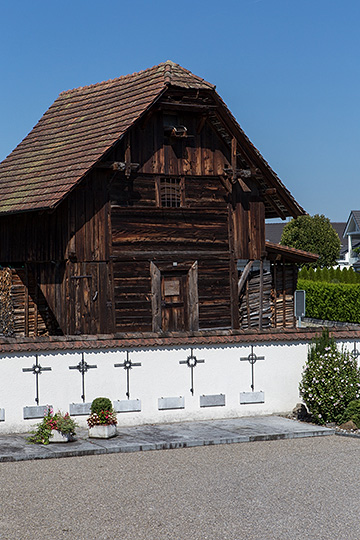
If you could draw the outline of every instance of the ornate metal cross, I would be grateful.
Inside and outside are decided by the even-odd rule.
[[[190,391],[193,396],[194,394],[194,382],[193,371],[197,364],[199,363],[203,363],[206,361],[203,359],[197,359],[197,358],[193,353],[193,348],[190,349],[191,353],[190,356],[188,356],[186,360],[179,361],[179,364],[187,364],[187,365],[191,370],[191,386]]]
[[[122,367],[126,370],[127,374],[127,388],[126,395],[129,400],[130,398],[130,371],[132,367],[141,366],[141,363],[136,363],[131,361],[129,357],[129,353],[127,350],[127,355],[126,359],[123,363],[115,364],[114,363],[114,367]]]
[[[360,353],[357,349],[356,342],[355,340],[354,342],[354,347],[352,353],[351,351],[351,356],[355,359],[357,359],[359,357]]]
[[[85,402],[85,374],[88,370],[93,368],[97,368],[97,365],[89,365],[84,359],[84,353],[82,353],[82,360],[75,366],[69,366],[69,369],[76,369],[81,373],[82,377],[82,393],[81,398],[84,404]]]
[[[38,360],[38,356],[36,353],[35,358],[35,364],[30,368],[22,368],[23,373],[24,372],[31,372],[35,375],[36,379],[36,394],[35,401],[39,406],[39,382],[38,378],[40,374],[41,375],[42,371],[50,371],[53,369],[50,367],[43,367],[39,364]]]
[[[251,388],[253,392],[254,390],[254,367],[255,363],[259,360],[263,360],[266,358],[263,356],[256,356],[256,355],[253,351],[253,345],[251,345],[251,353],[247,356],[249,357],[242,357],[241,356],[240,361],[248,361],[251,365]]]

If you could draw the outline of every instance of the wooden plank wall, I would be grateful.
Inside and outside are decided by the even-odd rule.
[[[201,115],[187,113],[177,114],[178,125],[184,125],[187,129],[188,137],[172,140],[164,134],[164,122],[162,113],[155,113],[146,124],[137,126],[132,130],[130,139],[131,153],[131,160],[141,164],[139,171],[141,173],[171,175],[186,175],[207,176],[223,174],[223,168],[230,165],[230,148],[221,140],[208,120],[204,121]],[[124,146],[120,145],[114,155],[114,160],[122,161],[124,157]]]
[[[110,197],[113,202],[111,207],[112,227],[112,253],[114,272],[116,318],[116,331],[152,331],[151,285],[150,262],[172,261],[190,267],[198,260],[198,284],[199,322],[200,328],[231,327],[230,307],[228,221],[228,212],[225,191],[218,178],[185,178],[186,206],[178,209],[156,208],[154,194],[155,178],[138,176],[134,182],[133,187],[137,204],[129,208],[121,206],[118,194],[120,190],[117,181],[113,184]],[[147,209],[152,205],[151,212]]]
[[[27,266],[24,268],[11,269],[11,298],[12,308],[14,316],[13,331],[13,336],[29,336],[54,335],[61,333],[56,321],[42,293],[38,286],[32,269]]]
[[[113,331],[114,324],[112,282],[112,267],[110,259],[111,248],[110,205],[108,197],[107,177],[105,171],[96,171],[77,187],[57,209],[51,212],[36,212],[0,218],[0,263],[17,266],[25,261],[31,266],[31,279],[35,279],[37,285],[34,299],[36,303],[36,294],[46,303],[48,311],[52,313],[64,334],[75,333],[105,333]],[[27,295],[21,290],[27,282],[20,269],[18,284],[14,285],[13,294],[25,299],[16,303],[16,318],[21,332],[36,333],[36,318],[32,311],[34,307],[27,308]],[[92,275],[92,283],[96,284],[92,297],[97,293],[96,300],[89,303],[86,298],[88,288],[74,285],[79,279],[72,277],[80,274],[77,264],[86,264],[81,270]],[[39,319],[39,335],[43,332],[41,323]],[[85,266],[91,262],[91,267]],[[33,317],[35,322],[32,328]]]

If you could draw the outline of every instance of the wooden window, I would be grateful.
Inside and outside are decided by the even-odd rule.
[[[169,208],[178,208],[184,205],[184,180],[181,178],[170,177],[168,178],[158,178],[156,183],[157,189],[157,198],[158,206]]]

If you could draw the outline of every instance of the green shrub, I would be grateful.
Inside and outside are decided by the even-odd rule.
[[[350,402],[346,408],[342,417],[341,422],[342,423],[344,423],[351,420],[355,423],[358,428],[360,428],[360,400],[358,399]]]
[[[309,411],[313,416],[315,422],[321,424],[332,422],[341,422],[346,408],[351,401],[360,397],[360,372],[356,360],[352,358],[349,352],[343,348],[339,350],[333,338],[329,336],[328,330],[324,330],[321,336],[314,341],[309,348],[307,362],[304,368],[301,382],[299,386],[301,396]]]
[[[91,406],[91,413],[95,413],[98,414],[102,412],[103,411],[107,411],[112,412],[113,408],[111,400],[108,398],[102,397],[98,397],[93,400]]]

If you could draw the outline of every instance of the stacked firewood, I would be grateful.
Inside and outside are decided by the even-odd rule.
[[[295,327],[294,306],[294,293],[296,286],[296,271],[293,266],[277,265],[274,275],[274,285],[271,296],[271,319],[273,327]]]
[[[0,335],[11,336],[14,332],[14,313],[11,295],[11,286],[12,282],[11,277],[11,270],[8,268],[1,268],[0,271]]]
[[[240,294],[239,312],[240,328],[244,329],[251,328],[262,328],[262,329],[270,327],[271,321],[271,302],[272,280],[272,276],[270,272],[263,272],[262,316],[261,326],[260,324],[260,312],[261,308],[260,291],[260,272],[251,272]]]

